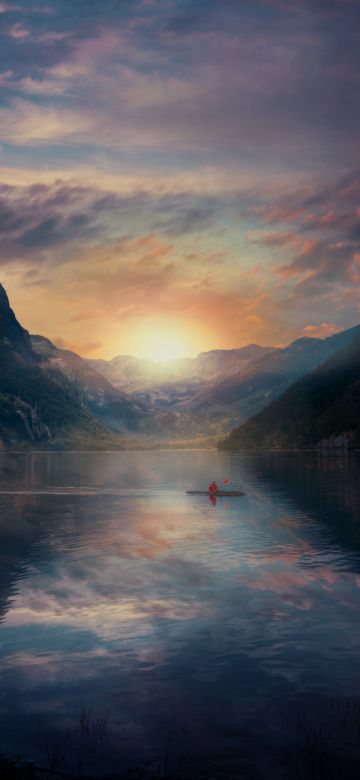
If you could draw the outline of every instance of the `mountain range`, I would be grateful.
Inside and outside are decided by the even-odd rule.
[[[103,360],[89,360],[90,365],[105,376],[115,387],[130,392],[150,391],[159,387],[182,382],[197,386],[218,381],[222,378],[236,374],[253,361],[276,351],[274,347],[262,347],[253,343],[242,348],[226,350],[217,350],[201,353],[195,358],[184,358],[160,363],[147,359],[119,355],[109,361]]]
[[[161,363],[125,356],[119,356],[110,361],[90,361],[91,366],[98,370],[118,388],[131,393],[132,397],[151,409],[166,412],[171,420],[171,413],[178,421],[182,419],[189,437],[201,433],[205,436],[216,436],[226,431],[230,431],[239,420],[239,416],[229,417],[227,408],[221,409],[196,408],[196,398],[211,391],[214,385],[244,370],[255,361],[266,355],[272,354],[277,350],[273,347],[263,347],[253,343],[243,348],[228,350],[213,350],[199,355],[195,358]]]
[[[283,349],[250,345],[242,349],[225,351],[220,350],[202,354],[192,361],[183,362],[176,370],[176,364],[162,366],[134,358],[117,357],[110,361],[90,361],[119,388],[128,388],[132,382],[132,397],[150,408],[189,415],[190,428],[192,419],[205,435],[219,436],[236,428],[239,424],[256,414],[278,397],[298,379],[305,375],[352,341],[359,328],[355,327],[324,339],[312,338],[299,338]],[[131,365],[136,366],[135,375],[131,375]],[[166,372],[166,380],[162,371]]]
[[[192,438],[197,435],[212,432],[205,419],[173,411],[159,410],[151,405],[146,404],[112,384],[88,362],[72,351],[57,348],[49,339],[39,335],[31,336],[19,323],[11,308],[4,288],[0,284],[0,448],[22,448],[26,447],[57,448],[108,448],[149,444],[169,438],[176,439]]]
[[[358,441],[357,407],[360,358],[360,325],[325,339],[298,339],[283,349],[253,344],[237,349],[208,351],[195,357],[161,364],[128,356],[118,356],[111,360],[85,360],[74,352],[56,347],[50,340],[40,335],[30,335],[17,321],[4,288],[0,284],[0,448],[40,448],[109,449],[133,446],[213,446],[220,438],[222,447],[247,451],[277,448],[330,447],[335,439],[356,446]]]
[[[211,408],[213,414],[231,413],[237,420],[246,419],[254,415],[283,393],[292,383],[312,370],[344,346],[350,343],[360,328],[356,327],[324,339],[310,338],[303,338],[296,340],[283,349],[279,349],[263,356],[240,371],[196,395],[192,403],[192,409],[202,413]]]
[[[293,384],[280,397],[235,430],[220,444],[221,448],[246,452],[253,452],[271,450],[317,449],[324,452],[338,450],[359,449],[360,443],[360,326],[339,335],[351,337],[330,358]]]

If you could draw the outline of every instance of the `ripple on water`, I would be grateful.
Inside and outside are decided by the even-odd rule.
[[[333,727],[328,703],[360,694],[359,640],[360,550],[358,460],[327,464],[316,458],[245,458],[219,453],[40,453],[0,457],[0,641],[1,671],[0,708],[3,749],[45,760],[38,744],[56,745],[63,734],[68,734],[63,769],[79,766],[79,743],[83,746],[82,764],[112,768],[114,761],[133,768],[137,761],[188,754],[199,769],[238,773],[244,761],[264,773],[261,745],[276,778],[284,744],[304,737],[297,724],[314,713]],[[212,477],[231,477],[231,485],[245,491],[245,496],[212,505],[206,496],[187,496],[185,490],[205,487]],[[83,740],[81,723],[86,722],[97,748]],[[106,719],[106,737],[100,738],[99,723]]]

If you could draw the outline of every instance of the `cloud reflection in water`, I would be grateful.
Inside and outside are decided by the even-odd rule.
[[[2,685],[0,711],[6,746],[14,750],[14,724],[21,722],[23,751],[35,751],[34,715],[45,720],[52,737],[65,727],[75,734],[79,710],[84,702],[108,716],[108,755],[131,765],[135,755],[150,758],[163,750],[169,723],[175,734],[187,729],[200,766],[242,760],[256,740],[271,743],[275,752],[290,729],[293,703],[306,695],[350,693],[360,684],[358,610],[360,571],[358,550],[343,539],[356,478],[350,469],[341,472],[337,488],[343,512],[341,530],[319,515],[318,491],[311,492],[311,478],[317,489],[320,472],[323,491],[331,496],[334,474],[298,466],[285,491],[261,459],[242,459],[224,454],[154,453],[121,453],[115,456],[39,458],[24,470],[23,485],[98,485],[97,495],[0,496],[3,512],[0,527],[2,563],[0,585],[4,616],[1,632]],[[225,471],[248,495],[225,506],[219,500],[214,508],[206,499],[186,496],[183,488],[205,483],[206,475]],[[132,487],[133,494],[102,495],[103,484]],[[15,477],[1,471],[1,484],[15,485]],[[306,485],[306,510],[297,504],[298,491],[303,498]]]

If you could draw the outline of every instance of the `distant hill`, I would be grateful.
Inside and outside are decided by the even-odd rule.
[[[264,347],[254,344],[237,349],[223,350],[217,350],[201,353],[195,358],[186,358],[162,363],[124,355],[116,356],[111,361],[99,360],[88,360],[89,364],[111,382],[113,386],[130,393],[149,391],[154,394],[159,387],[169,387],[173,384],[179,384],[194,388],[211,383],[232,375],[241,370],[251,362],[274,351],[274,347]]]
[[[121,447],[120,440],[116,439],[91,413],[84,405],[76,388],[60,371],[44,366],[41,358],[34,350],[29,333],[19,324],[14,313],[10,307],[8,298],[4,288],[0,286],[0,448],[52,447],[97,448],[113,446]]]
[[[246,419],[254,415],[279,396],[295,381],[323,362],[341,348],[351,342],[355,334],[360,332],[360,325],[325,339],[306,338],[298,339],[285,348],[266,355],[250,364],[243,370],[230,377],[195,395],[191,405],[192,410],[203,414],[210,410],[217,415],[230,414],[241,419]]]
[[[219,415],[214,408],[192,409],[194,400],[200,393],[209,391],[219,381],[246,369],[253,361],[261,357],[276,352],[275,348],[252,344],[238,349],[217,350],[201,353],[195,358],[157,363],[128,356],[119,356],[110,361],[89,361],[91,366],[104,375],[114,386],[127,392],[133,400],[152,410],[155,416],[151,422],[152,432],[157,431],[161,438],[173,440],[179,438],[188,440],[195,439],[199,445],[198,436],[210,437],[211,443],[236,425],[239,418],[236,412],[228,414],[228,410],[221,408]]]
[[[296,382],[277,399],[259,413],[231,433],[221,444],[220,448],[248,452],[276,449],[275,450],[317,448],[325,450],[360,448],[360,328],[358,327],[339,335],[344,338],[336,341],[345,342],[334,355],[304,377]],[[350,334],[350,343],[345,343]]]

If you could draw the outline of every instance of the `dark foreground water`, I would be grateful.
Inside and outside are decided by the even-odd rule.
[[[90,771],[133,771],[133,777],[165,774],[169,777],[302,778],[354,778],[359,767],[360,695],[360,458],[274,457],[255,458],[212,452],[130,452],[111,454],[9,454],[0,456],[0,750],[33,759],[53,771],[83,775]],[[246,490],[246,496],[211,503],[207,497],[187,496],[184,490],[206,487],[210,479],[231,478],[231,487]]]

